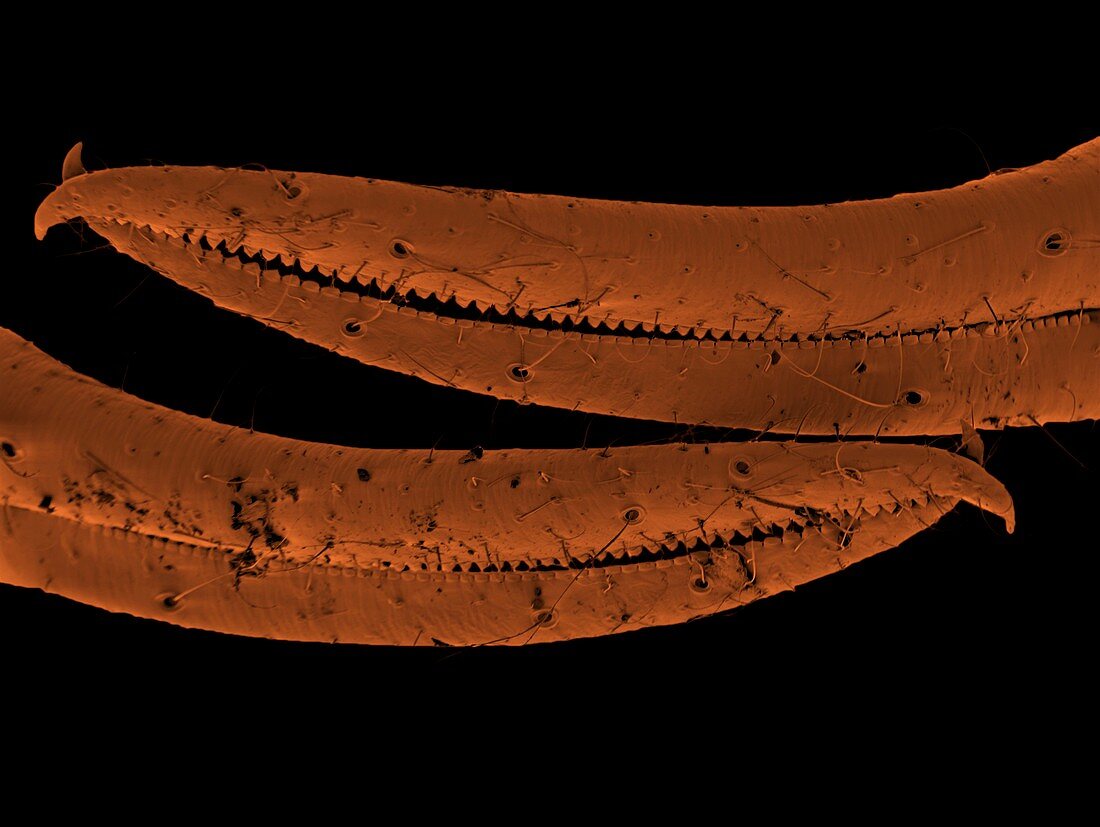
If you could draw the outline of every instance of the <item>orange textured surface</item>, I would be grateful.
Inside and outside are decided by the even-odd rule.
[[[704,207],[530,195],[262,169],[160,166],[85,171],[78,144],[63,161],[62,184],[40,204],[34,222],[40,239],[52,225],[78,218],[118,250],[223,308],[365,364],[500,399],[615,416],[766,431],[767,440],[589,449],[433,450],[351,448],[242,430],[152,404],[81,376],[0,327],[0,371],[7,379],[0,403],[0,579],[110,609],[196,628],[284,639],[408,645],[545,642],[685,622],[793,588],[905,541],[963,501],[1015,521],[1005,487],[964,456],[984,456],[977,430],[1097,418],[1100,401],[1100,138],[1048,161],[946,189],[874,200],[802,207]],[[960,453],[877,439],[961,434]],[[773,441],[771,434],[844,437],[840,443]]]
[[[0,580],[49,590],[113,610],[221,631],[296,639],[400,644],[522,642],[588,636],[688,620],[794,587],[903,541],[964,499],[1012,520],[1012,504],[1003,488],[977,465],[947,452],[921,446],[860,444],[730,443],[708,446],[649,446],[597,451],[496,451],[475,457],[459,452],[354,449],[251,433],[149,404],[75,374],[12,334],[1,332],[0,370],[20,380],[0,401],[0,428],[8,473],[1,489]]]
[[[40,236],[51,223],[79,216],[119,249],[220,305],[361,361],[444,385],[519,401],[624,416],[805,434],[959,434],[962,422],[993,428],[1100,416],[1100,330],[1095,323],[1100,291],[1100,143],[1097,139],[1046,163],[947,190],[862,202],[795,208],[703,208],[447,189],[323,175],[202,167],[123,168],[73,176],[43,202],[35,219]]]

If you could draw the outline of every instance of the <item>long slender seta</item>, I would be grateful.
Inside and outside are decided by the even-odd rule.
[[[77,145],[64,161],[63,182],[41,205],[34,221],[40,238],[52,224],[80,218],[118,249],[223,307],[359,361],[445,385],[516,401],[617,415],[796,434],[863,436],[967,433],[968,453],[978,454],[974,430],[1096,417],[1100,411],[1100,138],[1051,161],[945,190],[863,202],[791,208],[704,208],[467,190],[261,169],[138,167],[85,172]],[[913,444],[760,442],[604,450],[431,451],[354,449],[241,431],[161,408],[84,379],[7,331],[0,332],[0,372],[18,378],[0,399],[0,580],[49,590],[114,610],[238,634],[402,645],[524,643],[606,634],[712,614],[797,585],[897,544],[965,500],[1014,521],[1008,493],[977,465],[952,453]]]

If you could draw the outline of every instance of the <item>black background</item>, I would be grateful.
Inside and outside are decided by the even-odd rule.
[[[371,447],[579,447],[660,439],[741,438],[744,433],[686,431],[675,427],[525,407],[440,388],[357,364],[226,313],[72,229],[56,228],[39,244],[30,230],[33,210],[60,177],[61,160],[72,143],[83,139],[89,169],[149,162],[266,166],[442,184],[625,199],[712,204],[800,204],[874,197],[959,184],[995,169],[1039,163],[1100,134],[1097,126],[1010,122],[992,126],[911,116],[905,123],[767,121],[718,111],[709,119],[671,99],[621,107],[593,104],[579,109],[545,96],[532,105],[441,96],[430,101],[398,95],[369,102],[380,120],[347,107],[250,107],[236,99],[213,109],[180,92],[136,98],[123,107],[70,109],[26,120],[32,146],[18,164],[29,177],[10,225],[14,245],[26,255],[21,271],[5,273],[0,322],[76,369],[138,396],[201,416],[283,435]],[[919,686],[928,697],[952,696],[977,704],[1008,694],[1023,703],[1026,688],[1083,686],[1095,615],[1091,578],[1096,549],[1098,435],[1092,422],[987,433],[988,469],[1008,486],[1017,504],[1018,528],[1008,537],[1000,521],[963,506],[902,546],[823,580],[723,616],[679,626],[600,639],[513,649],[395,649],[253,640],[184,629],[108,613],[31,590],[0,586],[0,641],[7,664],[24,671],[51,669],[85,681],[89,674],[137,675],[156,680],[190,676],[308,676],[323,687],[350,680],[358,690],[396,691],[398,684],[425,680],[444,691],[478,679],[526,681],[536,695],[554,681],[571,704],[613,705],[627,691],[693,698],[734,682],[742,689],[802,691],[815,703],[858,704],[874,695]]]

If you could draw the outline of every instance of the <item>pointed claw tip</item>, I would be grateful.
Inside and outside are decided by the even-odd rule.
[[[87,171],[82,162],[82,142],[77,142],[67,153],[63,161],[62,168],[62,181],[66,181],[72,178],[86,174]]]
[[[44,240],[50,227],[65,220],[65,216],[57,213],[60,208],[58,198],[65,198],[58,193],[64,193],[66,184],[69,180],[88,174],[82,162],[81,155],[83,146],[82,142],[77,142],[66,154],[62,164],[62,183],[51,194],[47,196],[39,206],[35,215],[35,236],[39,241]]]
[[[50,197],[47,197],[36,211],[34,222],[34,229],[36,238],[40,241],[44,240],[50,227],[56,222],[50,218],[48,212],[45,208],[46,204],[50,202]]]
[[[36,239],[40,241],[44,240],[51,224],[46,220],[40,207],[35,216],[35,225],[34,230]]]
[[[994,497],[981,497],[975,504],[982,509],[1001,518],[1005,524],[1006,533],[1013,534],[1015,529],[1015,512],[1014,503],[1009,492],[998,483],[999,489]]]

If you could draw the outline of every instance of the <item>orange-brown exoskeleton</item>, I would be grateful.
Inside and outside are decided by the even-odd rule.
[[[85,172],[77,148],[65,159],[63,182],[38,209],[35,232],[77,217],[123,252],[225,308],[354,359],[442,385],[529,403],[631,417],[752,429],[787,435],[846,435],[843,443],[777,441],[583,450],[434,451],[353,449],[237,430],[152,405],[82,378],[12,334],[0,332],[0,368],[18,367],[19,382],[0,401],[4,462],[0,578],[134,614],[225,632],[296,639],[398,644],[538,643],[689,620],[787,589],[897,544],[964,500],[1013,521],[1012,503],[1002,486],[971,461],[927,446],[849,441],[852,437],[919,436],[1097,417],[1100,404],[1100,138],[1045,163],[940,191],[813,207],[719,208],[631,203],[422,186],[308,173],[202,167],[134,167]]]

